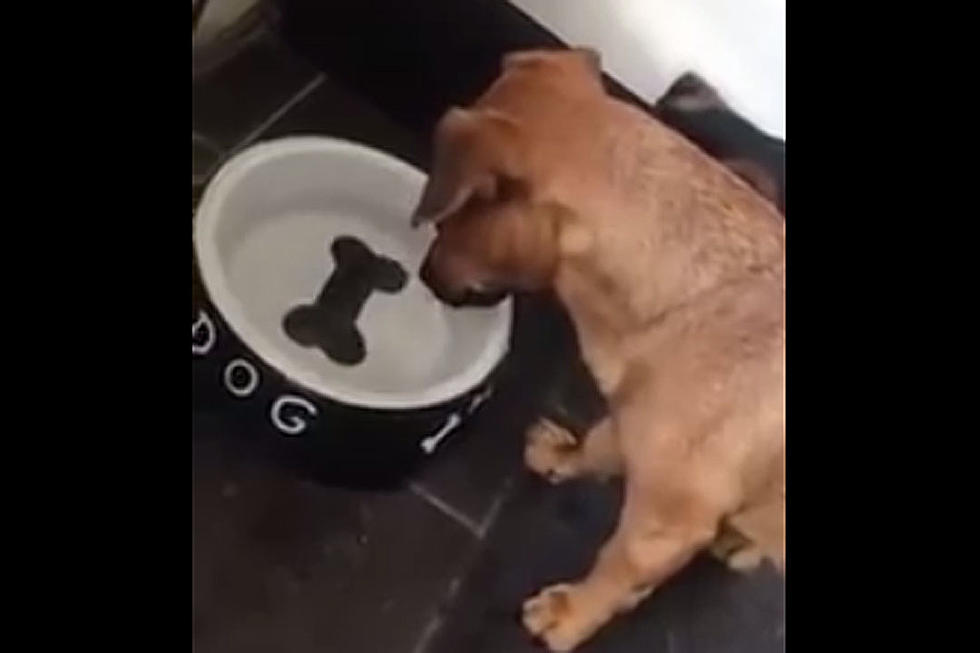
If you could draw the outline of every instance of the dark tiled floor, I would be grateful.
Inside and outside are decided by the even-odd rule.
[[[224,148],[232,148],[251,132],[263,124],[305,85],[311,83],[318,73],[315,69],[297,56],[266,30],[261,30],[251,36],[251,43],[233,59],[219,69],[194,80],[192,95],[194,129]]]
[[[587,571],[599,546],[615,524],[620,497],[617,485],[583,481],[553,487],[523,474],[492,529],[477,562],[460,591],[458,599],[431,645],[430,653],[531,653],[542,650],[530,642],[517,621],[517,610],[523,600],[543,586],[576,578]],[[696,653],[715,652],[774,653],[783,650],[783,581],[769,569],[746,576],[734,575],[712,560],[700,559],[666,585],[630,615],[615,620],[581,648],[582,653]]]
[[[338,490],[298,480],[283,471],[241,454],[231,439],[221,433],[223,420],[198,414],[194,418],[193,479],[193,645],[198,653],[248,651],[343,651],[351,653],[374,653],[378,651],[410,651],[445,595],[454,575],[464,566],[477,543],[469,532],[412,492],[373,493]]]
[[[193,164],[192,173],[194,184],[198,185],[205,180],[221,156],[222,148],[213,143],[209,139],[192,132],[192,166]]]
[[[317,134],[333,136],[361,143],[384,150],[421,168],[426,168],[428,141],[400,127],[371,104],[347,89],[335,80],[321,77],[314,88],[279,118],[267,127],[258,138],[262,140],[300,134]]]
[[[557,488],[545,487],[521,470],[522,429],[560,392],[583,399],[552,413],[574,426],[587,425],[600,410],[572,367],[574,342],[562,312],[547,298],[524,298],[518,304],[514,342],[495,397],[465,433],[457,433],[437,457],[401,490],[388,493],[360,493],[312,484],[267,461],[262,444],[236,431],[228,417],[195,409],[193,440],[193,647],[200,653],[307,651],[439,653],[462,651],[508,653],[534,650],[515,622],[521,600],[542,584],[582,573],[615,518],[616,487],[579,483]],[[196,204],[207,178],[227,155],[257,140],[302,133],[328,134],[373,145],[425,168],[428,137],[406,130],[357,94],[306,64],[267,32],[262,34],[226,66],[194,82],[193,200]],[[694,565],[631,615],[618,621],[583,650],[608,652],[633,651],[775,651],[783,649],[782,580],[767,571],[740,578],[705,560]]]

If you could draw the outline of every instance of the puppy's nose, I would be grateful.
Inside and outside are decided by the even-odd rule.
[[[419,276],[421,280],[431,291],[437,299],[451,306],[459,306],[464,298],[464,293],[453,292],[446,283],[441,282],[435,271],[435,266],[431,263],[431,259],[427,256],[420,269]]]

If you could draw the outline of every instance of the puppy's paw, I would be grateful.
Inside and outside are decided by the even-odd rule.
[[[755,570],[760,566],[765,557],[761,549],[753,546],[748,546],[731,553],[726,561],[729,568],[735,571],[745,573]]]
[[[553,483],[558,483],[573,477],[578,474],[578,444],[574,436],[568,430],[543,417],[529,429],[526,435],[526,444],[524,454],[525,463],[528,468]]]
[[[731,570],[745,573],[758,568],[764,559],[763,551],[740,535],[729,531],[721,534],[712,544],[709,549],[711,555],[728,566]]]
[[[590,634],[576,621],[572,600],[572,587],[567,584],[557,584],[544,589],[537,595],[524,602],[522,620],[525,627],[532,636],[541,640],[551,651],[558,652],[571,651]]]

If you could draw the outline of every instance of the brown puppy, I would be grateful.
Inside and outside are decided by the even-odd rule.
[[[518,53],[505,58],[503,74],[470,109],[451,109],[437,127],[434,167],[416,216],[437,222],[439,232],[423,266],[422,276],[439,297],[455,303],[474,294],[553,287],[573,318],[584,357],[610,406],[610,415],[590,431],[581,445],[558,426],[545,421],[531,428],[524,459],[532,469],[555,481],[583,474],[624,474],[625,497],[618,525],[585,578],[545,589],[524,604],[524,625],[556,652],[572,650],[618,612],[629,610],[700,551],[714,544],[737,567],[748,567],[766,555],[782,568],[784,552],[784,222],[774,207],[745,183],[660,122],[604,93],[594,52],[579,51]]]

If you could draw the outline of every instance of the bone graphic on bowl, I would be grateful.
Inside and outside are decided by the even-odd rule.
[[[335,260],[335,269],[312,304],[297,306],[288,312],[283,321],[283,329],[290,338],[303,347],[319,347],[329,359],[341,364],[354,365],[362,362],[366,354],[365,340],[356,325],[356,321],[369,297],[375,290],[387,293],[396,293],[403,289],[408,279],[405,269],[396,261],[376,254],[358,239],[350,236],[340,236],[329,247]]]

